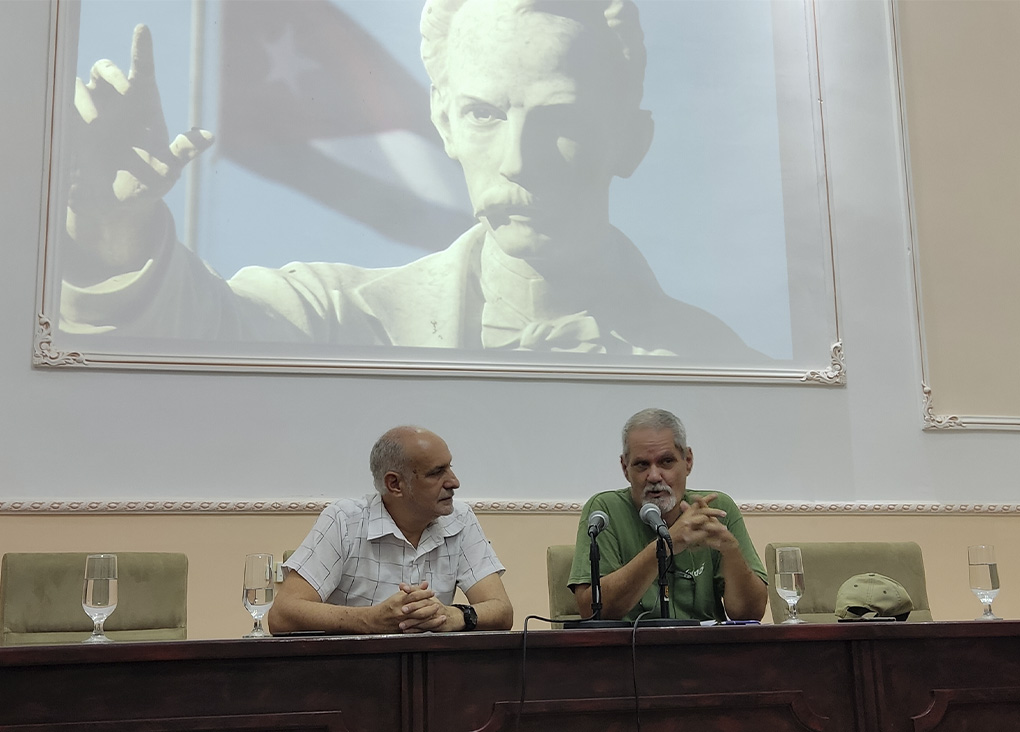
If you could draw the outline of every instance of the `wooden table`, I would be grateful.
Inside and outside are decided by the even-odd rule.
[[[526,635],[516,632],[407,636],[329,637],[0,648],[0,729],[4,732],[138,732],[216,730],[319,732],[400,732],[636,730],[639,715],[642,731],[866,732],[989,731],[1020,729],[1020,621],[949,623],[887,623],[651,629],[594,630],[532,631]],[[522,668],[527,672],[522,706]]]

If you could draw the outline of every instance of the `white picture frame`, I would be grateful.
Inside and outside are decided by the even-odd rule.
[[[812,2],[742,2],[722,3],[638,1],[648,55],[644,98],[657,127],[650,152],[631,178],[613,182],[612,220],[635,242],[661,283],[689,278],[690,297],[663,284],[663,290],[727,322],[756,355],[748,358],[583,353],[185,338],[112,331],[75,332],[62,326],[61,298],[67,241],[65,222],[74,148],[69,130],[78,121],[72,101],[76,76],[85,76],[78,49],[96,43],[78,32],[94,5],[59,0],[53,30],[53,94],[48,206],[39,260],[38,312],[33,350],[33,365],[42,368],[110,368],[305,373],[472,376],[526,378],[798,383],[829,386],[846,384],[828,211],[829,197]],[[188,207],[199,207],[198,225],[177,221],[178,238],[187,239],[204,260],[214,258],[200,229],[210,207],[228,195],[215,187],[220,175],[216,166],[239,168],[214,147],[189,166],[200,185],[182,180],[168,202],[177,220]],[[160,28],[153,22],[157,76],[171,133],[206,121],[201,112],[215,92],[186,85],[183,91],[161,77]],[[218,40],[200,36],[192,27],[223,27],[224,4],[179,2],[173,10],[186,16],[196,7],[206,15],[189,19],[190,67],[211,78],[218,63]],[[254,218],[257,232],[268,202],[297,196],[287,186],[253,178],[246,208],[225,214],[225,222]],[[116,14],[109,22],[91,23],[119,34],[116,63],[126,69],[130,26],[146,19],[126,17],[136,5],[105,2],[100,5]],[[378,247],[367,237],[344,236],[347,249],[332,260],[363,265],[399,265],[401,243],[381,262],[370,261]],[[417,27],[417,2],[386,2],[386,11]],[[308,262],[316,252],[266,252],[257,254],[270,266],[282,266],[281,255]],[[644,243],[678,238],[692,242],[683,255]],[[243,252],[252,236],[214,237],[228,223],[204,224],[217,242],[236,239]],[[746,75],[765,64],[772,86]],[[187,120],[168,101],[190,98]],[[288,2],[295,14],[326,3]],[[676,59],[666,56],[676,46],[695,48]],[[682,331],[684,324],[664,322],[657,327]],[[356,8],[337,4],[357,20]],[[177,64],[171,77],[188,77]],[[335,212],[327,211],[322,221],[335,221]],[[421,71],[422,90],[427,94],[427,79]],[[767,37],[761,32],[763,11]]]

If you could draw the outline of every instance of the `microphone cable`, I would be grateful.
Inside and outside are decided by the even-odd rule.
[[[635,712],[636,728],[637,732],[641,732],[642,728],[641,719],[640,699],[638,687],[636,668],[636,643],[637,631],[641,619],[653,611],[647,610],[639,614],[633,622],[631,640],[631,671],[635,708]]]
[[[530,620],[536,620],[551,623],[561,623],[562,621],[541,616],[536,614],[525,616],[522,635],[522,646],[520,676],[520,693],[514,727],[515,732],[519,732],[520,722],[523,712],[526,694],[526,668],[528,625]],[[594,619],[594,615],[581,619],[580,622]]]
[[[520,676],[520,692],[514,726],[514,732],[519,732],[521,718],[523,714],[526,695],[527,666],[526,668],[528,628],[529,621],[536,620],[552,624],[560,621],[535,614],[525,616],[522,634],[522,646]],[[637,630],[641,620],[650,614],[652,610],[647,610],[640,613],[632,623],[631,646],[631,676],[635,707],[635,715],[637,732],[641,732],[642,728],[641,721],[640,700],[638,689],[636,666],[636,644]],[[674,565],[675,553],[671,542],[666,542],[669,549],[669,557],[664,570],[659,576],[660,582],[662,577]],[[581,623],[596,618],[594,614],[580,620]]]
[[[528,629],[529,621],[534,620],[551,623],[556,623],[560,621],[534,614],[525,617],[522,634],[522,647],[520,673],[520,692],[514,724],[514,732],[519,732],[526,696],[527,665],[526,667]],[[639,614],[632,623],[630,647],[631,654],[631,677],[634,701],[634,707],[637,732],[642,732],[640,701],[637,676],[636,645],[637,631],[640,625],[640,621],[650,614],[652,610],[646,610]],[[594,615],[581,619],[581,622],[594,619]]]

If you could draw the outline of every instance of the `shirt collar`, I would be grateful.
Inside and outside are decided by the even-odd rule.
[[[466,527],[468,508],[455,500],[453,513],[447,516],[441,516],[431,522],[425,529],[419,542],[418,551],[423,552],[442,544],[446,538],[456,535]],[[401,540],[406,541],[403,533],[397,525],[383,503],[381,494],[375,492],[369,496],[368,506],[369,520],[367,535],[368,540],[376,540],[388,535],[392,535]]]

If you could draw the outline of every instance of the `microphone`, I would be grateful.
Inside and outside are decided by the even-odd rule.
[[[607,528],[609,521],[608,515],[602,511],[596,510],[591,513],[588,518],[587,532],[589,536],[594,537]]]
[[[640,517],[643,522],[656,531],[657,535],[663,539],[672,547],[672,540],[667,527],[662,517],[661,512],[658,506],[652,503],[645,503],[641,508],[639,512]]]

